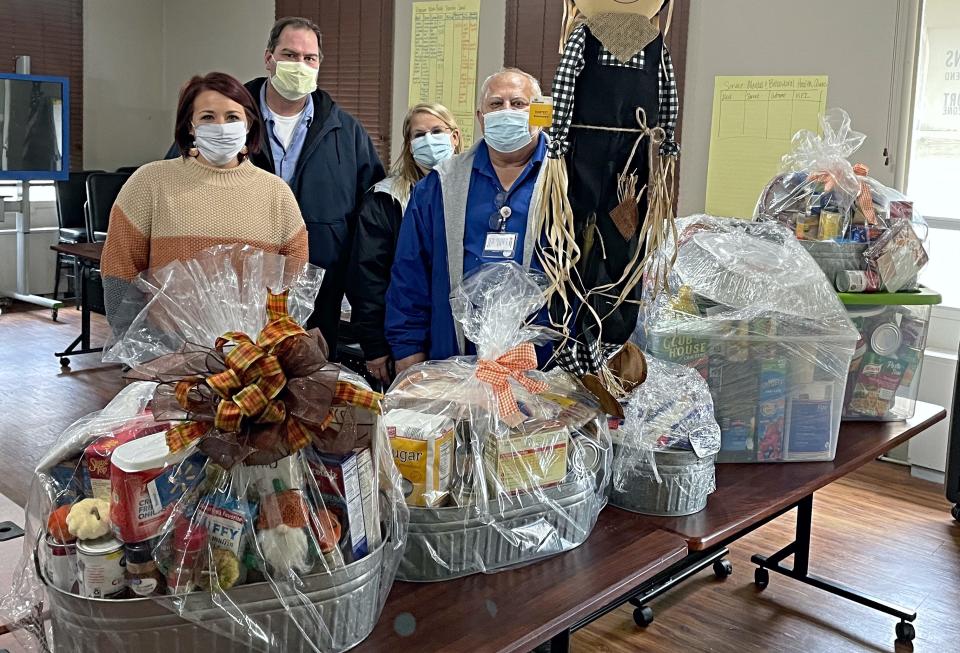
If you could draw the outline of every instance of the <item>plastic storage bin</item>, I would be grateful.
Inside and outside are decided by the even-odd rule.
[[[895,421],[913,417],[918,392],[920,375],[932,307],[942,302],[940,295],[923,287],[919,292],[858,294],[839,293],[860,336],[848,376],[843,411],[843,420]]]
[[[684,332],[683,326],[692,326],[682,319],[672,327],[668,321],[650,332],[650,350],[655,355],[677,361],[687,358],[686,364],[697,369],[707,380],[713,399],[716,418],[721,430],[721,448],[716,462],[756,462],[832,460],[835,454],[844,395],[844,381],[833,374],[833,365],[817,358],[824,354],[849,352],[852,342],[844,336],[816,336],[778,335],[775,320],[742,324],[716,323],[712,332]],[[765,328],[770,335],[758,335]]]

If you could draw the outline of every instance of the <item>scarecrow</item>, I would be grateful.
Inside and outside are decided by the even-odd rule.
[[[672,224],[672,174],[678,147],[673,138],[679,110],[673,66],[657,17],[672,0],[566,0],[562,56],[553,83],[554,112],[543,200],[541,261],[550,280],[552,318],[556,324],[571,325],[572,335],[558,355],[558,364],[577,375],[596,374],[610,391],[619,396],[622,390],[607,365],[607,357],[629,339],[637,322],[642,275],[647,263],[644,253],[656,251]],[[671,3],[665,17],[668,31],[672,9]]]

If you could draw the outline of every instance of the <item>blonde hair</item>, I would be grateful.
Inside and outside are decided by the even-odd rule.
[[[403,145],[391,168],[391,176],[395,178],[394,189],[402,202],[406,202],[409,198],[413,186],[426,175],[417,164],[412,155],[411,146],[412,139],[411,124],[413,118],[416,114],[423,113],[429,114],[442,121],[452,134],[457,133],[458,137],[454,149],[454,154],[460,154],[463,149],[463,137],[457,122],[451,111],[443,105],[438,103],[421,103],[410,108],[405,116],[403,124]]]

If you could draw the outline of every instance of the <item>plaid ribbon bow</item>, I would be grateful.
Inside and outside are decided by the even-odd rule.
[[[521,343],[495,360],[480,359],[474,376],[492,387],[496,396],[501,419],[512,428],[516,427],[524,420],[509,382],[511,378],[531,392],[536,393],[544,392],[548,387],[546,383],[526,377],[525,372],[536,369],[537,363],[535,347],[532,343]]]
[[[181,451],[215,429],[221,433],[236,434],[256,428],[280,428],[282,444],[288,455],[309,445],[316,430],[323,431],[332,421],[333,413],[329,412],[321,424],[310,426],[289,413],[285,402],[288,379],[281,362],[295,338],[309,335],[287,312],[288,291],[279,293],[269,292],[266,309],[269,321],[254,340],[244,332],[230,331],[217,338],[214,347],[226,370],[207,376],[190,376],[176,382],[174,392],[177,404],[191,414],[208,414],[211,400],[215,407],[213,421],[187,421],[167,431],[166,440],[170,452]],[[338,380],[332,401],[374,409],[378,406],[379,395]],[[326,359],[315,361],[317,369],[326,365]]]

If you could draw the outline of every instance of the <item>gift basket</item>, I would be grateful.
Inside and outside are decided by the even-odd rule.
[[[647,380],[630,393],[625,402],[623,423],[612,434],[614,449],[613,471],[610,504],[639,513],[663,516],[680,516],[698,512],[706,507],[707,498],[715,489],[714,459],[720,448],[721,432],[714,416],[712,399],[706,382],[695,369],[651,358],[647,362]]]
[[[74,651],[248,650],[253,651],[343,651],[356,645],[372,631],[390,589],[403,549],[408,517],[391,451],[378,426],[378,398],[360,378],[327,361],[327,347],[318,331],[300,327],[310,313],[323,275],[318,268],[244,246],[217,246],[195,258],[146,273],[137,280],[128,328],[106,351],[105,359],[129,364],[132,382],[101,412],[80,420],[67,429],[38,466],[26,511],[24,566],[0,606],[7,620],[25,622],[46,648]],[[52,645],[36,615],[49,608]]]
[[[524,322],[544,306],[543,279],[511,262],[482,266],[453,291],[450,302],[464,337],[477,346],[477,356],[421,363],[400,374],[384,398],[382,423],[403,481],[404,495],[410,511],[410,530],[397,578],[414,581],[438,581],[479,572],[493,572],[571,549],[586,541],[606,500],[611,460],[611,444],[607,421],[596,400],[575,378],[558,369],[538,373],[535,345],[544,343],[550,332]]]
[[[695,368],[708,383],[721,433],[721,447],[717,462],[742,462],[831,460],[835,454],[846,378],[858,336],[838,297],[810,256],[783,225],[767,222],[751,222],[700,215],[678,220],[677,258],[667,282],[667,289],[655,296],[648,295],[644,319],[634,337],[654,357]],[[659,256],[672,257],[674,244],[668,243]]]
[[[802,129],[793,138],[792,151],[782,158],[782,170],[764,189],[758,201],[754,216],[756,220],[779,222],[792,231],[840,291],[893,292],[916,287],[918,273],[928,261],[923,244],[927,235],[926,223],[905,196],[870,177],[868,168],[861,164],[851,164],[849,159],[862,145],[866,138],[864,134],[852,130],[849,114],[840,109],[831,109],[821,116],[821,134]]]

